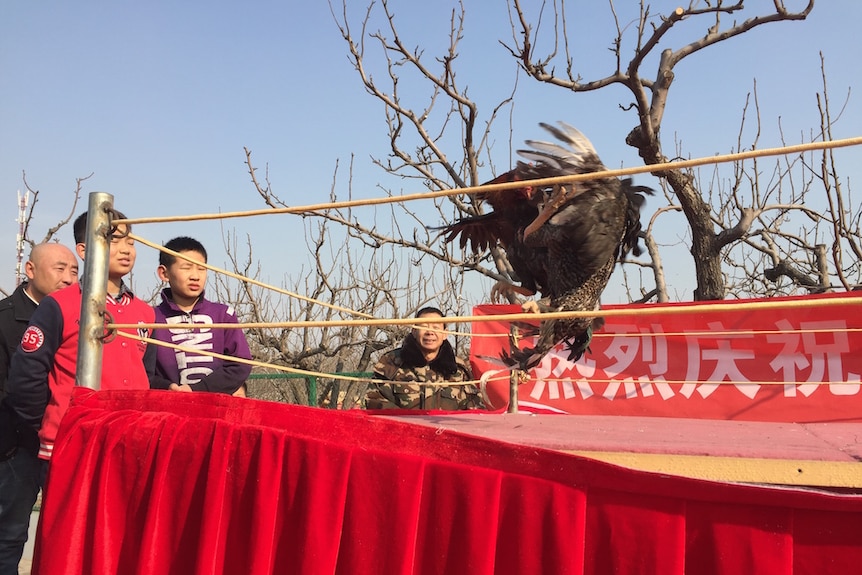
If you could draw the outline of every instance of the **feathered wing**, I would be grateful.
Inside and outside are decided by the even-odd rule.
[[[485,214],[463,218],[443,228],[444,241],[448,243],[458,238],[461,250],[468,247],[474,254],[480,254],[487,251],[501,242],[505,244],[505,240],[514,233],[512,229],[513,225],[511,221],[498,212],[490,212]]]
[[[536,140],[526,140],[525,143],[532,149],[521,149],[516,153],[532,163],[519,162],[517,170],[521,179],[534,179],[593,172],[606,169],[600,160],[591,142],[577,129],[563,122],[559,122],[560,128],[546,123],[538,124],[566,145]]]
[[[483,200],[494,210],[486,214],[462,218],[442,229],[446,243],[451,242],[458,238],[461,249],[468,247],[475,254],[480,255],[498,245],[504,249],[515,277],[522,289],[517,291],[525,292],[530,295],[542,290],[546,284],[546,250],[542,248],[527,248],[522,242],[522,229],[539,214],[537,201],[533,199],[532,188],[526,187],[497,191],[479,192],[474,196],[478,199]],[[486,183],[485,185],[517,181],[523,178],[517,170],[512,170]]]

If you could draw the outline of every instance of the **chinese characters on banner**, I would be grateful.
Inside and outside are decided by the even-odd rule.
[[[595,333],[588,352],[577,362],[569,362],[560,346],[550,353],[529,373],[530,381],[519,386],[519,410],[549,413],[650,416],[788,422],[862,421],[862,394],[859,389],[862,372],[862,293],[753,300],[656,305],[607,306],[603,309],[645,309],[640,315],[607,316],[604,328]],[[475,377],[489,377],[485,390],[491,409],[503,409],[509,402],[509,374],[499,359],[501,350],[508,349],[509,322],[474,322],[471,357]],[[520,313],[518,305],[480,305],[474,309],[474,316]],[[788,305],[766,309],[738,305],[758,301],[784,302]],[[528,337],[521,341],[520,347],[530,346],[536,340]]]

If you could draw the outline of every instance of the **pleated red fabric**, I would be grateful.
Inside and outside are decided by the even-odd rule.
[[[764,486],[723,484],[634,471],[562,453],[495,441],[357,412],[339,412],[200,393],[108,391],[80,391],[63,421],[44,496],[33,566],[36,575],[75,574],[99,575],[330,574],[356,575],[459,574],[735,575],[744,574],[848,574],[862,571],[862,500],[860,496]]]

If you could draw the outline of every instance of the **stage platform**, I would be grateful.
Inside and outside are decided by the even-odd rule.
[[[736,575],[743,573],[786,575],[847,575],[862,566],[862,498],[858,489],[858,424],[788,425],[586,416],[455,413],[402,414],[328,410],[200,393],[85,391],[77,395],[62,423],[48,477],[33,557],[33,575],[213,575],[294,573],[348,575],[522,575]],[[756,470],[743,478],[713,470],[713,480],[689,476],[725,458],[731,470]],[[794,481],[763,473],[762,461],[796,465]],[[649,457],[662,465],[681,459],[680,469],[656,472],[639,469]]]
[[[482,437],[498,441],[577,454],[635,469],[708,480],[806,486],[862,489],[862,424],[837,422],[804,424],[621,416],[509,414],[471,413],[383,416],[394,420]]]

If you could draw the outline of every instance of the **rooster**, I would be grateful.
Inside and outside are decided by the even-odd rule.
[[[484,194],[494,211],[486,215],[460,220],[447,228],[446,241],[451,241],[460,234],[462,248],[469,241],[474,252],[487,249],[495,237],[505,250],[519,278],[524,267],[530,281],[522,283],[522,293],[539,290],[543,296],[539,301],[525,303],[525,308],[540,312],[557,311],[598,311],[600,298],[618,261],[622,261],[629,252],[639,256],[640,211],[645,201],[645,194],[652,195],[651,188],[633,185],[631,179],[603,178]],[[541,123],[560,143],[528,140],[529,150],[519,150],[518,154],[531,163],[519,161],[515,169],[494,181],[518,181],[597,172],[606,170],[589,140],[575,128],[560,121],[559,127]],[[544,356],[560,342],[566,342],[570,362],[579,359],[588,348],[594,331],[604,323],[600,316],[541,320],[535,347],[519,349],[515,345],[510,355],[504,352],[502,358],[505,363],[526,371],[538,364]],[[497,223],[490,229],[486,221],[505,220],[505,225]]]

